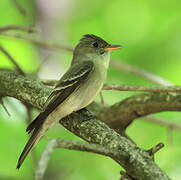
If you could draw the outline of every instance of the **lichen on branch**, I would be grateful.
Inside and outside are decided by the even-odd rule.
[[[105,123],[100,121],[94,117],[86,110],[82,110],[72,114],[67,118],[63,118],[60,122],[63,126],[75,134],[88,142],[98,144],[104,147],[105,146],[109,149],[114,150],[115,154],[110,154],[109,156],[122,166],[126,171],[127,174],[135,179],[140,180],[168,180],[170,179],[156,164],[151,157],[148,152],[138,147],[132,142],[128,139],[121,136],[112,129],[108,127]],[[40,81],[33,78],[15,74],[14,72],[1,70],[0,73],[0,94],[4,96],[10,96],[20,100],[26,103],[30,104],[35,107],[41,109],[46,100],[47,97],[51,91],[51,89],[43,85]],[[133,104],[135,97],[131,101],[131,96],[126,105]],[[156,101],[156,97],[148,98],[147,99]],[[115,108],[121,106],[121,102],[115,106]],[[173,96],[166,100],[172,100]],[[109,108],[109,112],[114,114],[114,111],[111,112]],[[165,99],[161,96],[160,94],[160,99]],[[142,97],[140,94],[140,98]]]

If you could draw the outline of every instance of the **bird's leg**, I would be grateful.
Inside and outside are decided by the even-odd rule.
[[[101,90],[100,95],[100,100],[103,107],[105,107],[105,104],[103,94]]]

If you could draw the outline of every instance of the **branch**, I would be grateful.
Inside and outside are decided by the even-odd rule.
[[[150,87],[146,86],[137,86],[121,85],[105,85],[103,88],[103,90],[109,90],[124,91],[129,91],[144,92],[181,92],[181,86],[148,86]]]
[[[16,1],[18,0],[11,0],[16,9],[18,10],[21,15],[26,16],[26,12],[24,8],[19,4],[20,3]]]
[[[162,173],[158,167],[154,162],[149,154],[145,151],[136,146],[136,145],[126,138],[119,135],[113,130],[111,129],[102,122],[96,119],[91,119],[93,120],[86,121],[86,119],[89,119],[89,112],[88,112],[84,110],[78,112],[81,113],[77,117],[73,114],[69,116],[69,121],[65,118],[60,121],[60,122],[64,127],[73,132],[80,137],[89,142],[99,144],[113,150],[117,152],[117,156],[109,156],[113,159],[118,163],[125,169],[127,173],[136,179],[143,180],[147,179],[148,180],[160,180],[169,179],[166,175]]]
[[[39,108],[37,109],[42,109],[43,106],[48,96],[51,92],[51,89],[41,84],[41,82],[29,77],[23,76],[10,71],[2,70],[0,72],[0,85],[1,83],[0,90],[0,94],[16,98],[17,99],[28,104],[30,104],[34,107]]]
[[[147,71],[145,71],[145,70],[132,65],[126,64],[126,63],[119,60],[120,61],[116,60],[115,60],[110,62],[111,67],[112,67],[118,70],[123,72],[127,72],[135,75],[150,81],[156,84],[160,85],[164,85],[169,86],[173,84],[169,82],[161,77],[158,76]]]
[[[169,129],[179,130],[180,132],[181,128],[181,125],[174,123],[169,122],[166,120],[165,119],[152,116],[147,116],[142,119],[145,121],[155,123],[160,125]]]
[[[151,148],[151,149],[147,150],[147,152],[151,155],[149,156],[154,156],[155,154],[156,153],[164,147],[164,144],[162,143],[158,143],[158,144]]]
[[[6,107],[4,103],[3,98],[4,97],[0,96],[0,103],[7,114],[8,116],[12,116],[11,115]]]
[[[168,180],[170,179],[155,163],[152,158],[147,151],[143,150],[136,146],[136,145],[126,138],[121,136],[111,129],[104,123],[94,118],[90,120],[85,120],[90,118],[90,113],[85,110],[83,110],[69,116],[69,118],[63,118],[60,122],[63,126],[75,134],[87,141],[91,143],[98,144],[102,146],[106,146],[108,149],[112,149],[117,152],[117,156],[109,156],[113,159],[118,163],[125,169],[127,174],[136,179],[143,180],[147,179],[148,180]],[[15,97],[20,100],[30,104],[41,109],[48,95],[52,89],[47,88],[38,81],[34,80],[30,78],[15,74],[11,72],[4,71],[0,71],[0,83],[1,85],[0,90],[0,94]],[[76,114],[79,113],[79,115]]]
[[[8,25],[6,26],[1,26],[0,29],[0,33],[7,31],[14,30],[19,30],[24,32],[31,33],[38,32],[37,29],[33,28],[34,27],[30,27],[15,25]]]
[[[181,86],[140,86],[124,85],[111,85],[105,84],[102,90],[109,90],[122,91],[126,91],[143,92],[181,92]],[[53,86],[58,82],[57,80],[49,79],[44,79],[40,81],[45,85],[49,86]]]
[[[117,152],[104,146],[104,147],[98,144],[93,144],[85,142],[74,141],[59,139],[51,139],[48,144],[44,150],[38,163],[38,165],[37,169],[35,173],[35,179],[38,180],[43,179],[43,177],[47,167],[51,154],[55,148],[62,148],[72,150],[76,150],[86,152],[90,152],[99,154],[107,156],[117,156]]]
[[[7,34],[3,33],[4,34],[0,34],[2,36],[8,37],[10,38],[14,38],[22,40],[29,42],[38,47],[45,48],[45,49],[58,50],[64,50],[70,52],[74,51],[73,50],[73,48],[66,46],[54,43],[43,41],[45,40],[40,40],[27,37],[26,36],[18,35]]]
[[[106,108],[101,112],[99,113],[98,118],[102,120],[112,128],[114,129],[118,132],[124,132],[129,125],[136,119],[154,113],[166,111],[181,111],[181,100],[180,102],[181,97],[181,93],[179,92],[172,92],[174,93],[169,92],[171,93],[157,93],[141,94],[129,97],[120,102],[115,104],[110,107]]]
[[[38,165],[36,170],[35,173],[35,180],[42,180],[45,172],[47,168],[50,157],[54,149],[56,144],[56,140],[52,139],[47,145],[44,150],[41,156],[39,162],[38,160]]]
[[[137,180],[135,179],[134,179],[128,175],[125,171],[120,171],[121,176],[120,180]]]
[[[144,94],[133,96],[122,101],[112,106],[107,108],[99,113],[98,117],[111,127],[116,130],[124,131],[129,124],[135,119],[139,117],[147,115],[152,113],[166,111],[170,110],[171,111],[181,111],[181,103],[179,100],[181,97],[181,93],[152,93],[150,94]],[[46,87],[38,81],[34,81],[32,84],[33,79],[17,75],[12,72],[4,71],[0,71],[0,83],[2,86],[0,89],[0,94],[5,94],[9,96],[14,97],[24,102],[29,102],[33,106],[41,109],[42,108],[47,96],[51,93],[51,88]],[[26,86],[32,89],[32,91],[27,91]],[[41,101],[37,101],[37,99],[42,99]],[[14,78],[17,81],[13,81]],[[9,87],[8,89],[3,87]]]
[[[9,53],[1,44],[0,46],[0,50],[11,62],[15,67],[19,74],[24,75],[24,72],[23,71],[17,63],[16,61]]]

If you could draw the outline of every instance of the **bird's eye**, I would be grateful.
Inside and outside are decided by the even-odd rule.
[[[96,41],[95,43],[94,41],[93,46],[97,48],[98,47],[98,43]]]

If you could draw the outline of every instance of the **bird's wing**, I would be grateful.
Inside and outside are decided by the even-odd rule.
[[[44,111],[40,113],[38,117],[27,127],[27,132],[30,133],[38,124],[42,124],[44,119],[58,106],[78,88],[80,87],[83,82],[87,79],[90,74],[94,69],[94,67],[93,62],[89,61],[85,61],[79,64],[72,65],[70,68],[59,81],[48,98],[44,106]]]
[[[89,76],[94,69],[94,64],[90,61],[85,61],[81,63],[73,65],[71,67],[59,81],[52,92],[48,98],[46,104],[45,102],[45,107],[44,111],[40,113],[36,119],[29,125],[26,131],[29,133],[32,132],[32,134],[30,138],[25,146],[23,151],[20,156],[18,161],[17,168],[19,169],[21,165],[30,151],[33,147],[39,140],[41,137],[43,132],[42,127],[42,126],[48,115],[68,97],[78,88],[80,87]]]
[[[44,106],[44,109],[46,109],[52,105],[57,97],[58,96],[61,94],[61,100],[59,99],[60,100],[59,103],[60,104],[76,89],[87,79],[89,75],[93,70],[94,69],[93,62],[89,61],[85,61],[80,64],[76,64],[71,67],[64,75],[59,81],[56,85],[53,91],[48,98]]]

